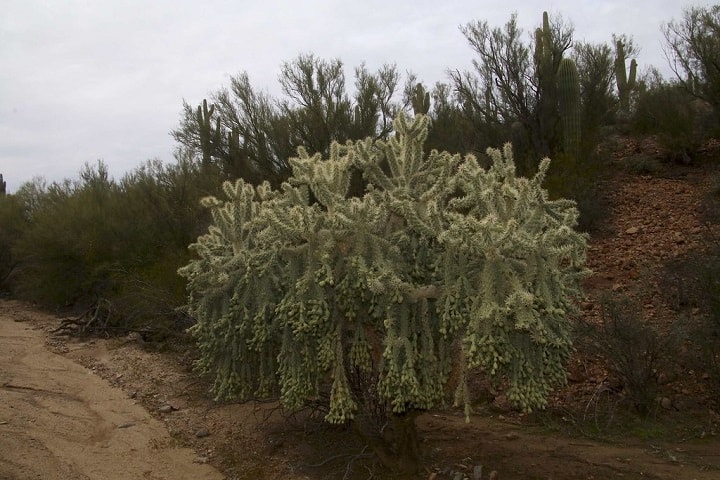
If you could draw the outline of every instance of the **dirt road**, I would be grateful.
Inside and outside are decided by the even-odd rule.
[[[289,422],[272,404],[216,404],[207,396],[207,387],[181,365],[179,358],[153,351],[123,339],[60,339],[47,333],[58,325],[59,319],[20,302],[0,299],[0,480],[186,480],[266,480],[351,479],[386,478],[371,456],[363,455],[364,449],[349,432],[320,423]],[[525,421],[509,410],[499,414],[482,410],[467,424],[461,411],[443,410],[419,417],[418,426],[423,443],[424,467],[417,479],[451,480],[458,471],[470,475],[477,464],[498,472],[500,480],[538,480],[671,479],[714,480],[720,478],[716,413],[699,415],[698,424],[688,411],[662,411],[664,419],[683,425],[681,439],[628,436],[607,441],[561,434],[562,425]],[[173,412],[161,413],[160,406],[174,406]],[[197,433],[201,427],[207,433],[200,438]],[[181,443],[198,449],[180,448]]]
[[[110,480],[139,479],[161,480],[196,479],[219,480],[224,476],[209,465],[198,463],[198,456],[188,448],[179,448],[162,423],[152,417],[124,393],[72,360],[48,350],[44,344],[45,333],[34,328],[14,312],[0,309],[0,480],[55,479],[69,480],[104,479]]]

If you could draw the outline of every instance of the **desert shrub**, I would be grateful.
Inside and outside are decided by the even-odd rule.
[[[661,161],[655,155],[641,154],[635,154],[624,159],[623,165],[628,172],[637,175],[655,175],[659,173],[663,166]]]
[[[675,84],[661,82],[641,91],[638,95],[634,113],[631,120],[631,132],[638,134],[655,134],[665,154],[666,160],[678,163],[690,163],[697,155],[697,151],[704,141],[716,131],[716,119],[710,106],[697,99]]]
[[[0,292],[6,292],[10,291],[10,283],[11,277],[17,266],[17,259],[13,251],[14,246],[17,239],[26,226],[27,222],[26,210],[21,198],[14,195],[0,195]]]
[[[715,246],[708,251],[697,252],[667,265],[663,278],[663,289],[671,306],[678,312],[687,332],[687,344],[684,350],[683,360],[689,369],[693,369],[705,377],[709,389],[716,401],[720,401],[720,246]]]
[[[662,333],[643,319],[642,309],[636,301],[627,297],[607,296],[602,300],[602,314],[599,323],[582,320],[577,329],[577,345],[588,353],[601,356],[605,360],[611,375],[618,380],[617,390],[633,409],[640,414],[648,414],[656,404],[661,385],[673,369],[671,358],[680,338],[677,333]]]
[[[215,192],[205,185],[217,185],[220,177],[188,159],[181,160],[175,164],[165,165],[158,161],[147,162],[117,182],[109,178],[104,164],[88,165],[81,171],[79,180],[53,184],[42,188],[28,188],[24,198],[33,206],[30,210],[30,221],[12,250],[19,264],[18,273],[13,281],[17,295],[50,308],[67,307],[82,310],[102,300],[106,306],[104,328],[121,332],[126,329],[139,329],[167,333],[184,329],[188,326],[186,317],[178,314],[176,308],[184,302],[184,284],[175,270],[190,259],[187,245],[209,221],[199,199]]]
[[[47,306],[67,306],[93,295],[101,286],[111,266],[109,261],[113,244],[109,211],[112,191],[117,187],[108,180],[106,167],[100,163],[96,170],[87,165],[81,174],[82,180],[51,184],[45,191],[36,192],[35,205],[31,212],[31,223],[15,246],[14,251],[22,265],[17,284],[17,292],[23,297]]]

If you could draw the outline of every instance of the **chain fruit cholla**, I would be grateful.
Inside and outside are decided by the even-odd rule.
[[[328,422],[340,423],[355,418],[369,392],[353,388],[353,378],[364,371],[375,396],[393,415],[432,407],[447,401],[451,377],[456,380],[456,399],[468,405],[466,378],[473,369],[506,385],[509,400],[527,411],[545,406],[550,388],[566,379],[563,367],[571,348],[568,318],[584,274],[586,238],[574,230],[578,214],[571,200],[549,200],[541,184],[550,162],[544,159],[534,179],[516,177],[510,144],[502,151],[488,150],[491,166],[483,169],[476,158],[434,151],[422,154],[429,118],[420,114],[411,119],[401,115],[394,121],[396,136],[387,142],[367,140],[333,145],[327,160],[302,150],[291,160],[293,176],[277,190],[265,184],[255,187],[240,180],[222,185],[227,199],[207,198],[202,202],[212,211],[213,224],[191,247],[198,256],[179,271],[188,281],[190,314],[198,320],[191,330],[201,351],[198,367],[214,374],[214,395],[226,399],[278,396],[286,407],[295,408],[329,393]],[[362,195],[352,194],[351,179],[360,172],[364,179]]]

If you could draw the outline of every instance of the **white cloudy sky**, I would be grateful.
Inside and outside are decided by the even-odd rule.
[[[322,58],[340,58],[349,69],[364,62],[373,70],[385,63],[396,63],[401,73],[411,69],[426,85],[447,79],[446,69],[469,69],[473,53],[457,27],[475,20],[486,20],[495,27],[504,24],[513,12],[518,12],[520,25],[530,32],[540,23],[543,9],[560,14],[575,25],[576,40],[608,41],[613,33],[631,34],[641,49],[639,64],[653,65],[669,75],[662,50],[661,23],[680,18],[682,8],[692,3],[679,0],[542,0],[473,1],[467,0],[286,0],[0,0],[0,168],[11,192],[38,174],[52,181],[75,177],[84,163],[103,159],[116,179],[152,157],[173,162],[174,142],[168,132],[178,124],[183,99],[195,105],[211,92],[228,83],[229,76],[247,70],[253,85],[279,95],[277,76],[282,62],[294,59],[299,53],[313,53]],[[713,2],[695,0],[692,5],[707,5]]]

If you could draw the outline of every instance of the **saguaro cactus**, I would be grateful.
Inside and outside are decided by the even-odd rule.
[[[552,145],[557,123],[557,94],[556,67],[559,61],[554,50],[553,37],[547,12],[543,12],[543,23],[542,28],[537,28],[535,34],[535,45],[534,58],[539,89],[541,93],[538,106],[537,117],[540,136],[546,142]]]
[[[0,174],[0,196],[5,195],[6,193],[6,181],[3,180],[3,176],[4,175]]]
[[[220,121],[218,119],[214,130],[212,124],[212,116],[216,107],[211,104],[208,108],[207,100],[203,99],[202,105],[198,106],[196,114],[196,118],[199,130],[200,144],[202,155],[202,159],[203,165],[210,165],[213,151],[213,144],[218,138],[220,134]]]
[[[534,58],[539,76],[541,81],[551,78],[554,74],[554,66],[552,33],[549,22],[549,17],[547,12],[543,12],[543,23],[542,27],[537,28],[535,34],[535,45]]]
[[[580,151],[581,127],[581,120],[582,114],[579,75],[574,61],[567,58],[561,60],[557,75],[557,82],[558,102],[559,112],[562,125],[563,147],[566,154],[571,155],[573,159],[578,159]]]
[[[624,46],[622,40],[617,40],[616,45],[615,74],[621,112],[628,113],[630,109],[629,98],[630,92],[636,87],[636,79],[637,63],[635,59],[631,60],[629,72],[626,69],[626,62]]]
[[[422,114],[424,115],[428,113],[430,108],[430,95],[428,91],[427,93],[421,83],[418,83],[415,88],[413,94],[411,98],[411,103],[414,115]]]

